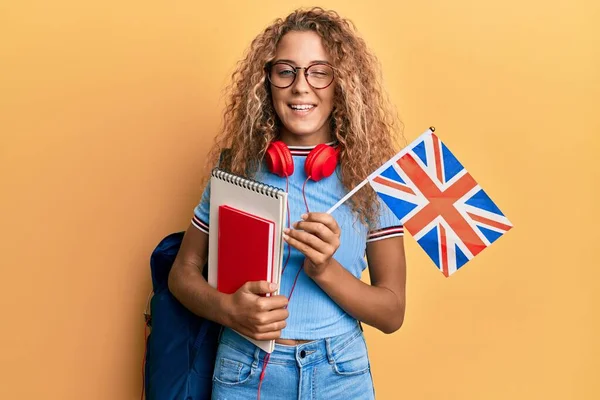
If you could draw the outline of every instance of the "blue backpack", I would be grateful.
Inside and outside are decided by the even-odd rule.
[[[183,239],[184,232],[177,232],[169,235],[160,242],[152,253],[150,261],[153,293],[150,303],[150,314],[146,319],[151,331],[147,339],[144,378],[144,387],[147,400],[207,400],[211,398],[213,370],[221,325],[193,314],[178,301],[170,292],[168,286],[168,276]],[[208,267],[205,265],[203,272],[205,279]]]

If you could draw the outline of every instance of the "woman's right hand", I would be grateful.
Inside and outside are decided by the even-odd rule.
[[[288,301],[286,297],[281,295],[261,296],[261,294],[272,293],[276,291],[277,286],[266,281],[255,281],[253,282],[248,282],[235,292],[227,297],[226,308],[226,312],[228,316],[228,326],[238,332],[256,340],[271,340],[278,339],[281,335],[281,331],[286,325],[286,320],[289,314],[286,308]]]

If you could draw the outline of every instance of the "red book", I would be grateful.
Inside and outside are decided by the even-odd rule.
[[[230,294],[235,292],[244,284],[249,281],[257,281],[262,280],[271,281],[272,277],[273,257],[275,242],[275,226],[274,222],[226,205],[220,205],[218,211],[219,215],[218,248],[217,289],[221,292]]]

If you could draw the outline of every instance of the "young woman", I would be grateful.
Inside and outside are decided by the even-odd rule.
[[[210,167],[215,167],[222,149],[229,148],[229,171],[288,191],[289,213],[292,223],[285,231],[284,258],[286,262],[278,296],[259,296],[277,290],[267,282],[249,282],[233,294],[223,294],[208,285],[200,273],[207,259],[210,187],[206,186],[170,275],[170,290],[192,312],[223,325],[213,379],[213,399],[255,398],[259,394],[264,399],[373,399],[374,392],[367,350],[360,321],[387,333],[395,332],[403,323],[405,308],[405,258],[401,223],[367,185],[330,215],[326,211],[395,153],[396,120],[381,84],[378,62],[355,32],[352,24],[334,12],[316,9],[294,11],[284,20],[277,20],[256,38],[234,74],[222,129],[211,152]],[[232,330],[259,340],[276,339],[276,350],[269,356]],[[368,264],[371,284],[363,283],[359,277]],[[331,175],[318,169],[328,162],[336,169]]]

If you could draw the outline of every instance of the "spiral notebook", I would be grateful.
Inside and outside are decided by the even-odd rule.
[[[272,231],[270,281],[279,284],[283,259],[283,230],[286,225],[287,194],[284,190],[252,180],[244,178],[216,168],[212,171],[210,183],[210,215],[208,265],[208,283],[218,290],[219,272],[219,241],[221,224],[219,220],[220,211],[224,208],[233,209],[272,223]],[[271,353],[274,348],[274,341],[258,341],[242,335],[265,351]],[[222,236],[233,238],[236,232],[230,232],[236,225],[223,224]],[[237,248],[232,248],[230,252],[235,252]],[[264,246],[268,246],[267,241]],[[245,244],[239,246],[244,247]]]

